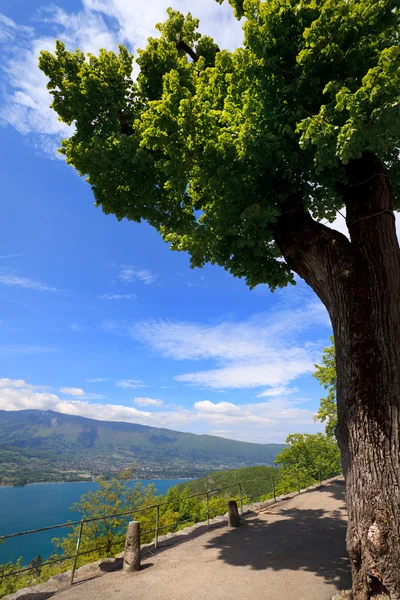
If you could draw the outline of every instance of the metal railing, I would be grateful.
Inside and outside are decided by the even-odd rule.
[[[167,528],[174,531],[180,525],[190,522],[201,522],[199,517],[205,517],[208,529],[210,529],[210,521],[211,515],[209,502],[211,495],[223,492],[237,487],[239,493],[235,498],[240,504],[240,511],[243,515],[243,500],[252,498],[254,494],[243,494],[243,486],[252,483],[266,481],[271,481],[271,488],[266,492],[258,495],[261,497],[270,495],[276,503],[279,491],[277,485],[282,478],[281,474],[277,468],[277,475],[251,479],[232,483],[231,485],[181,497],[167,502],[161,502],[142,508],[85,519],[63,523],[41,528],[0,536],[0,543],[8,539],[63,528],[70,528],[79,526],[75,553],[67,556],[63,555],[36,565],[31,565],[18,570],[0,575],[0,579],[13,576],[40,569],[45,566],[65,562],[69,560],[73,561],[71,572],[70,584],[73,584],[78,558],[82,556],[105,550],[109,553],[114,546],[123,546],[125,540],[119,540],[106,545],[89,549],[81,552],[80,550],[85,524],[128,516],[138,515],[148,511],[155,510],[155,528],[142,532],[143,536],[154,533],[154,549],[159,548],[159,535],[161,531]],[[160,526],[160,508],[170,505],[177,505],[188,499],[204,497],[206,511],[184,520]],[[317,467],[318,479],[314,478],[309,473],[308,486],[318,483],[322,486],[322,471]],[[298,471],[291,471],[296,475],[297,493],[301,494],[301,477]],[[333,477],[341,473],[331,471],[327,478]],[[217,512],[215,516],[226,513],[226,507],[223,512]],[[220,496],[225,500],[228,496]]]

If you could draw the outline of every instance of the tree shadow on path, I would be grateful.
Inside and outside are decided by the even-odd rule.
[[[269,522],[258,516],[244,521],[239,528],[226,531],[206,543],[205,548],[219,550],[219,559],[233,566],[248,566],[256,570],[301,570],[313,573],[339,589],[351,588],[351,578],[349,562],[345,546],[346,523],[340,511],[331,511],[327,514],[324,510],[287,508],[274,515],[274,522]]]
[[[345,480],[337,480],[334,485],[319,488],[319,491],[323,492],[327,492],[335,499],[343,502],[343,505],[339,507],[345,509]]]

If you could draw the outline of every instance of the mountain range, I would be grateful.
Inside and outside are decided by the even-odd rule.
[[[236,441],[215,436],[187,433],[130,423],[101,421],[49,411],[33,410],[9,411],[0,410],[0,483],[24,483],[34,481],[69,480],[84,479],[113,474],[135,463],[135,478],[151,477],[198,476],[209,470],[257,465],[272,465],[276,455],[284,448],[284,444],[259,444]]]

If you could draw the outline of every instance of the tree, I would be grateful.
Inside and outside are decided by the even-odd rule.
[[[30,562],[29,566],[33,568],[38,576],[40,576],[41,570],[41,566],[43,561],[40,553]]]
[[[331,437],[326,436],[321,433],[315,434],[302,434],[298,433],[290,434],[286,439],[288,447],[283,449],[277,456],[274,463],[281,466],[280,478],[288,489],[279,490],[281,494],[295,489],[298,477],[303,488],[308,486],[317,481],[337,475],[341,472],[340,455],[339,449],[335,440]]]
[[[140,521],[143,531],[153,529],[154,515],[146,511],[138,513],[139,509],[156,504],[157,498],[153,485],[144,487],[137,483],[134,487],[129,487],[125,479],[118,479],[114,477],[110,480],[100,480],[97,489],[81,496],[80,501],[72,505],[71,510],[80,514],[80,518],[90,520],[84,524],[80,547],[80,553],[82,553],[78,560],[78,566],[106,556],[113,556],[123,549],[129,515],[119,516],[123,513],[131,513],[130,517]],[[76,549],[76,544],[79,533],[79,525],[74,527],[68,535],[60,539],[56,538],[52,541],[62,552],[63,556],[74,556]],[[110,515],[110,518],[102,518]]]
[[[316,369],[313,375],[328,391],[328,395],[320,400],[320,407],[316,415],[315,419],[326,423],[325,430],[327,435],[331,437],[335,436],[335,432],[337,424],[336,389],[336,361],[334,341],[332,336],[330,337],[332,344],[330,347],[323,349],[322,365],[315,365]]]
[[[399,249],[393,212],[399,201],[400,172],[399,155],[400,114],[399,103],[399,0],[230,0],[238,18],[244,16],[244,45],[233,52],[221,51],[213,39],[198,32],[198,20],[169,9],[166,23],[158,25],[159,38],[149,38],[147,47],[136,55],[140,73],[136,81],[132,79],[132,55],[122,46],[118,55],[101,49],[98,57],[68,50],[58,41],[55,53],[42,52],[39,66],[48,77],[54,108],[63,122],[76,126],[73,135],[62,143],[61,152],[91,186],[98,205],[107,214],[153,225],[172,249],[188,251],[192,266],[219,264],[235,276],[245,278],[250,288],[265,282],[273,289],[294,282],[293,271],[308,283],[326,307],[332,322],[336,351],[338,425],[336,430],[345,475],[349,519],[347,543],[352,569],[354,598],[366,600],[380,593],[400,599],[400,422],[400,386]],[[324,218],[331,222],[344,205],[349,238],[321,222]]]

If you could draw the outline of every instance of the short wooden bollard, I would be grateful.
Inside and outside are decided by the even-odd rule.
[[[140,555],[140,525],[138,521],[131,521],[128,525],[127,533],[126,537],[123,561],[123,571],[127,573],[132,572],[139,571],[141,558]]]
[[[236,501],[229,501],[228,506],[228,526],[231,527],[239,527],[240,525],[240,519],[237,505]]]

